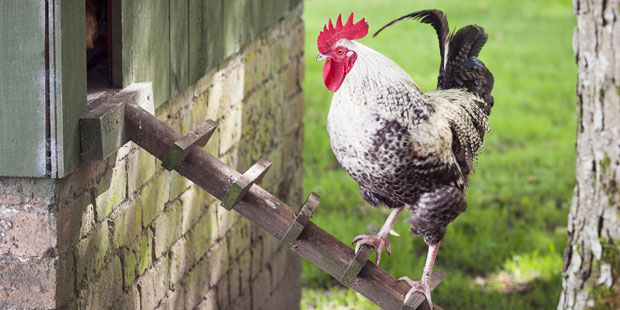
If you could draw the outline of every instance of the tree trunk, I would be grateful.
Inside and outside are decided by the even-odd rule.
[[[574,48],[579,71],[577,88],[578,102],[578,128],[576,149],[577,153],[576,183],[573,200],[568,220],[569,241],[564,255],[565,262],[563,268],[563,288],[557,310],[572,309],[620,309],[620,142],[620,39],[619,0],[574,0],[574,8],[578,23],[574,35]]]

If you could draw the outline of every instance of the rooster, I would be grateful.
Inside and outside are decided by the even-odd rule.
[[[440,10],[425,10],[408,14],[389,23],[378,31],[375,36],[384,29],[402,20],[417,20],[431,25],[438,35],[441,61],[436,91],[424,93],[404,70],[387,57],[355,40],[366,37],[369,27],[364,19],[354,23],[352,12],[344,26],[340,15],[334,27],[331,18],[318,37],[318,60],[325,60],[322,74],[326,88],[334,93],[329,112],[327,128],[332,149],[339,163],[359,184],[361,195],[371,206],[382,205],[392,209],[388,219],[376,235],[361,235],[354,238],[357,253],[362,245],[372,246],[377,252],[377,264],[379,264],[382,250],[390,251],[388,234],[396,234],[391,227],[405,207],[412,215],[405,221],[410,223],[410,232],[422,236],[429,248],[421,281],[413,281],[407,277],[400,278],[412,287],[406,296],[406,302],[415,291],[423,293],[432,309],[429,282],[439,246],[446,232],[447,225],[466,209],[465,193],[468,183],[468,177],[488,126],[488,116],[495,100],[491,96],[494,80],[492,74],[477,57],[488,37],[483,28],[476,25],[465,26],[455,33],[450,33],[445,15]]]

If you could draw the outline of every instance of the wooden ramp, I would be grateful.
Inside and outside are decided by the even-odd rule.
[[[319,196],[313,193],[308,198],[298,213],[277,198],[257,185],[271,164],[267,159],[262,159],[243,174],[225,164],[202,148],[206,143],[217,126],[215,122],[208,120],[183,137],[149,112],[132,103],[132,96],[121,93],[117,96],[128,100],[116,100],[117,103],[103,105],[93,110],[80,119],[80,127],[82,138],[82,157],[86,160],[101,160],[130,139],[135,143],[159,159],[166,169],[175,170],[220,200],[225,208],[236,211],[281,241],[283,246],[288,247],[338,280],[344,285],[355,290],[384,309],[429,309],[424,297],[419,292],[404,306],[404,297],[410,287],[368,260],[372,250],[364,245],[356,256],[353,249],[311,222],[310,217],[319,203]],[[431,289],[435,288],[445,275],[440,271],[434,271],[431,280]],[[442,309],[435,304],[433,309]]]

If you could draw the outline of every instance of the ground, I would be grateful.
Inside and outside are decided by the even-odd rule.
[[[444,10],[452,28],[474,23],[484,26],[490,39],[479,56],[495,75],[495,106],[490,116],[491,134],[487,136],[467,193],[468,210],[449,226],[437,258],[436,268],[447,272],[447,277],[433,294],[433,301],[447,309],[553,309],[558,301],[561,283],[562,252],[567,241],[566,224],[574,181],[576,117],[576,69],[571,42],[574,23],[571,1],[467,1],[395,0],[391,1],[305,0],[304,17],[306,24],[306,78],[304,86],[306,95],[304,164],[306,171],[304,193],[317,192],[323,197],[312,220],[344,242],[349,242],[355,235],[376,231],[387,217],[387,209],[369,207],[361,198],[356,184],[337,163],[331,151],[325,125],[332,93],[325,88],[321,76],[322,62],[317,62],[316,36],[328,18],[354,11],[357,18],[365,17],[370,25],[371,34],[392,19],[417,10],[435,8]],[[424,91],[435,89],[439,63],[438,45],[434,30],[428,25],[405,22],[386,30],[377,38],[365,37],[361,42],[392,58],[408,72]],[[310,264],[304,261],[302,309],[377,309],[375,305],[353,291],[340,288],[337,281]],[[422,239],[408,234],[408,225],[399,220],[395,228],[402,237],[391,237],[392,255],[383,257],[381,267],[396,276],[420,277],[427,249]]]

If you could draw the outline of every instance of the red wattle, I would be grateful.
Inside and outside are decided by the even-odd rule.
[[[345,67],[344,63],[337,63],[330,59],[325,62],[323,69],[323,77],[325,85],[330,91],[335,92],[339,89],[344,79],[345,73]]]

